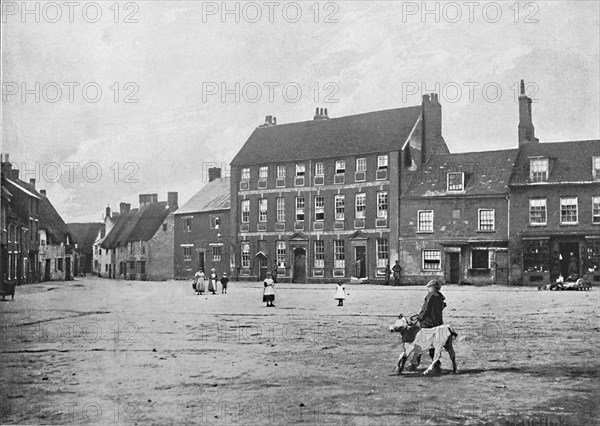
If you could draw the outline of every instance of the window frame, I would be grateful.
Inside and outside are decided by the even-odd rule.
[[[355,219],[365,219],[366,217],[366,193],[356,193],[355,196]],[[359,199],[362,199],[362,201],[359,205]],[[361,207],[360,211],[359,207]]]
[[[529,198],[529,226],[543,226],[547,225],[548,216],[547,207],[547,198]],[[543,208],[544,222],[535,222],[532,220],[533,216],[533,208],[539,208],[542,206],[534,206],[532,202],[543,202]],[[542,211],[540,208],[539,212],[541,213]]]
[[[336,174],[345,174],[346,170],[346,161],[344,160],[336,160],[335,166]]]
[[[596,225],[600,224],[600,196],[592,196],[592,224]]]
[[[345,219],[345,195],[343,194],[336,194],[334,198],[335,220],[338,221],[344,221]],[[341,203],[338,202],[341,200]]]
[[[432,210],[418,210],[417,213],[417,233],[433,233],[434,231],[434,211]],[[431,213],[430,220],[423,220],[421,215],[424,214],[428,214],[426,213]],[[423,224],[426,223],[430,223],[430,227],[427,228],[429,229],[424,229]]]
[[[548,180],[549,172],[549,159],[544,157],[537,158],[529,158],[529,181],[533,183],[545,182]],[[539,169],[541,165],[545,166],[539,170],[534,169]]]
[[[267,166],[260,166],[259,169],[259,179],[265,180],[268,179],[269,169],[269,167]]]
[[[385,155],[379,155],[377,158],[377,169],[380,170],[387,170],[389,166],[389,157],[386,153]]]
[[[592,159],[592,171],[593,179],[596,180],[600,180],[600,156],[593,156]]]
[[[386,268],[389,264],[389,240],[386,238],[376,238],[376,260],[378,268]]]
[[[318,195],[314,197],[314,199],[315,221],[319,222],[323,222],[325,217],[325,197],[321,195]],[[318,216],[321,215],[320,217]]]
[[[213,245],[212,248],[212,258],[213,262],[218,262],[222,261],[222,245]]]
[[[278,197],[276,200],[276,222],[285,222],[285,198],[283,197]]]
[[[421,260],[422,260],[421,264],[422,270],[427,271],[438,271],[442,269],[441,260],[441,250],[437,249],[422,249],[421,256]],[[438,260],[434,263],[432,262],[428,265],[433,265],[437,264],[437,267],[426,267],[426,260]],[[436,256],[430,257],[426,256],[426,254],[433,254]]]
[[[250,243],[247,241],[242,241],[241,244],[240,248],[241,252],[241,268],[248,269],[250,268]]]
[[[367,170],[367,159],[364,157],[359,157],[361,158],[356,158],[356,167],[355,171],[358,172],[366,172]]]
[[[304,197],[296,197],[295,200],[295,218],[296,222],[304,221],[305,219],[305,201]],[[300,219],[299,217],[301,214],[302,218]]]
[[[386,191],[378,191],[377,194],[377,217],[380,218],[387,218],[388,216],[389,204],[388,192]],[[384,196],[385,198],[385,202],[383,202],[381,198]],[[381,208],[385,205],[385,209]]]
[[[492,252],[488,249],[478,248],[472,248],[470,251],[470,269],[485,270],[489,270],[490,268],[490,252]],[[486,256],[485,267],[480,267],[480,265],[476,266],[475,267],[473,263],[474,253],[476,252],[486,252]]]
[[[258,206],[259,212],[258,222],[263,223],[267,222],[268,210],[268,202],[267,198],[259,198]]]
[[[286,178],[286,166],[284,165],[277,165],[276,168],[276,178],[279,179]]]
[[[306,176],[306,164],[304,163],[296,163],[295,168],[296,173],[295,176],[298,177],[302,177]]]
[[[334,240],[334,268],[345,268],[345,240]]]
[[[448,172],[447,175],[447,192],[461,192],[465,190],[465,173],[463,172]],[[452,189],[451,186],[451,176],[455,176],[460,174],[461,178],[460,189]],[[452,186],[455,187],[457,183],[453,183]]]
[[[285,241],[279,241],[277,242],[277,246],[276,259],[278,268],[285,268],[286,257],[287,249],[287,245]]]
[[[183,246],[182,248],[183,250],[182,251],[183,261],[185,262],[192,261],[192,247],[190,246]]]
[[[495,209],[485,208],[480,208],[482,209],[478,209],[478,231],[481,232],[494,232],[496,231],[495,224]],[[485,229],[482,225],[482,213],[484,213],[485,212],[491,212],[491,229]]]
[[[316,162],[315,165],[315,176],[324,176],[324,163],[322,162]]]
[[[241,223],[249,223],[250,215],[250,199],[242,199],[241,202],[240,210],[241,214]]]
[[[578,197],[560,197],[560,205],[559,203],[560,208],[559,213],[560,211],[560,224],[563,225],[577,225],[578,223]],[[573,221],[564,221],[563,207],[569,206],[567,205],[563,205],[563,201],[567,201],[565,200],[575,200],[575,220]]]
[[[324,268],[325,266],[325,241],[323,240],[314,240],[314,267],[317,268]]]
[[[246,182],[250,180],[250,168],[242,168],[241,170],[240,179],[241,181]]]

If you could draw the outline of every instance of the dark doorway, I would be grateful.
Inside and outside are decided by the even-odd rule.
[[[47,259],[45,263],[45,270],[44,277],[44,281],[50,281],[51,277],[51,260]]]
[[[508,285],[508,251],[496,251],[496,269],[495,274],[496,280],[496,284],[503,285]]]
[[[448,270],[448,282],[451,284],[458,284],[460,279],[460,253],[456,252],[447,252]]]
[[[575,274],[579,276],[580,272],[579,263],[579,243],[575,242],[569,243],[560,243],[559,246],[560,254],[561,258],[560,263],[560,267],[561,275],[565,278],[569,277],[570,275]]]
[[[203,272],[207,272],[205,270],[205,253],[203,252],[198,252],[198,268],[202,269]]]
[[[300,247],[295,249],[294,252],[293,280],[293,282],[298,283],[306,283],[306,250]]]
[[[257,272],[257,276],[259,281],[264,281],[266,277],[267,271],[268,273],[268,263],[267,258],[263,253],[259,253],[256,260],[257,260],[256,264],[258,269]]]
[[[355,246],[355,273],[357,278],[366,278],[366,246]]]

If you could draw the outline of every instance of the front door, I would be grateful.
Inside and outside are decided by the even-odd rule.
[[[47,259],[45,265],[45,271],[44,280],[46,281],[50,281],[51,277],[51,260]]]
[[[496,251],[496,269],[495,274],[496,280],[496,284],[503,285],[508,285],[508,251]]]
[[[358,278],[366,278],[366,246],[355,246],[355,276]]]
[[[560,265],[561,274],[565,279],[572,275],[579,275],[579,243],[575,242],[571,242],[569,243],[560,243],[559,246],[561,260]]]
[[[299,247],[294,250],[293,280],[294,283],[306,283],[306,249]]]
[[[257,255],[257,260],[256,264],[258,269],[257,274],[259,281],[264,281],[266,277],[266,275],[268,271],[268,264],[267,257],[263,254],[261,253]]]
[[[460,253],[456,252],[448,252],[447,255],[448,265],[449,263],[448,272],[448,280],[450,284],[458,284],[460,277]]]
[[[202,269],[203,272],[207,272],[205,270],[205,253],[203,252],[198,252],[198,268]]]

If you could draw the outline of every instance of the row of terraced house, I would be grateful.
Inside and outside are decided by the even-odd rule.
[[[233,159],[227,176],[220,168],[209,168],[206,185],[179,209],[176,193],[169,193],[167,202],[158,203],[156,194],[141,194],[138,210],[122,202],[118,213],[107,210],[104,226],[94,245],[93,268],[97,274],[114,278],[147,279],[190,279],[198,268],[229,274],[236,280],[263,280],[267,273],[276,273],[279,282],[329,282],[333,281],[388,282],[390,269],[399,261],[402,284],[420,284],[434,277],[449,283],[484,283],[534,285],[574,273],[596,283],[600,281],[600,140],[541,143],[535,136],[530,99],[520,84],[518,138],[513,149],[462,153],[451,153],[442,134],[442,108],[436,94],[424,95],[421,105],[334,118],[329,117],[327,109],[317,108],[312,120],[279,125],[275,117],[267,116],[264,123],[257,127]]]

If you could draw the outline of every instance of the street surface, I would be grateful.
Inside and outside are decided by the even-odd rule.
[[[1,423],[12,424],[252,424],[571,424],[600,424],[599,404],[600,330],[598,321],[599,291],[550,292],[529,288],[450,286],[441,288],[448,304],[443,317],[459,334],[455,347],[459,373],[450,375],[451,364],[446,353],[442,355],[443,376],[422,376],[427,356],[418,372],[391,376],[401,350],[400,335],[387,330],[400,312],[406,315],[418,312],[426,292],[424,287],[391,287],[367,285],[346,285],[348,296],[343,308],[333,299],[337,285],[276,284],[276,306],[268,309],[262,301],[262,283],[231,282],[227,294],[195,296],[190,281],[152,282],[121,281],[87,277],[68,282],[49,282],[18,287],[14,300],[0,303],[2,353],[1,372]]]

